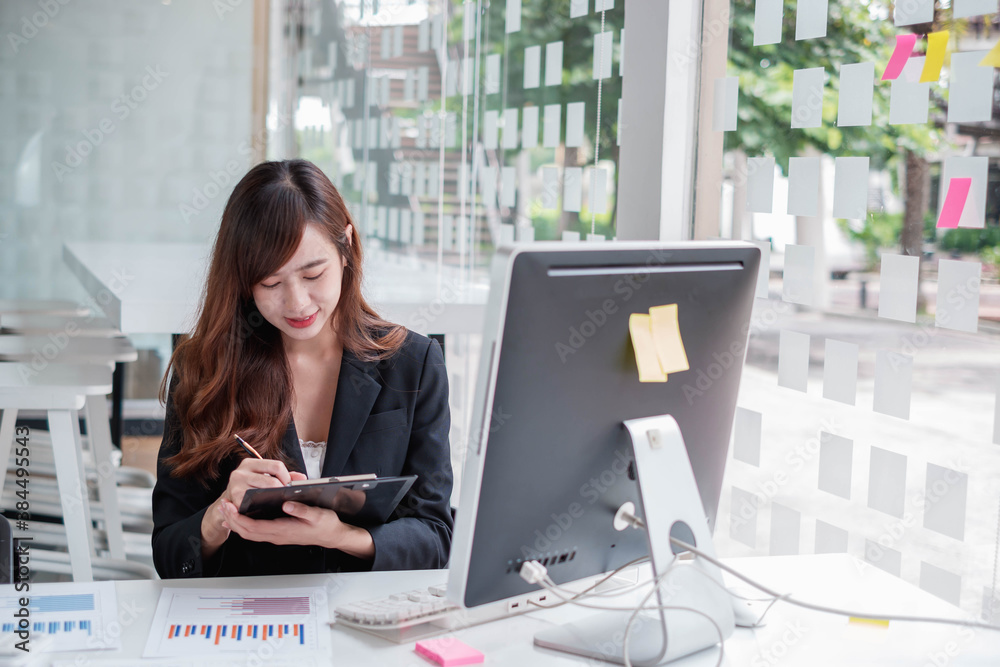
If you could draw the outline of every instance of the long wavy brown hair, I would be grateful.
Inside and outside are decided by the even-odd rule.
[[[401,347],[407,330],[381,319],[362,297],[362,253],[358,229],[351,223],[350,240],[346,229],[352,218],[339,192],[320,169],[304,159],[258,163],[237,184],[226,205],[214,246],[197,324],[191,336],[176,346],[159,390],[160,400],[165,403],[168,392],[184,433],[180,452],[164,460],[175,477],[196,476],[206,483],[218,477],[221,460],[242,450],[232,435],[238,433],[253,444],[262,456],[291,462],[282,454],[281,441],[292,414],[292,382],[279,330],[265,320],[256,307],[252,294],[253,287],[283,266],[295,253],[307,224],[315,224],[325,232],[346,262],[339,301],[331,321],[345,350],[366,361],[388,358]],[[172,369],[175,380],[168,381]]]

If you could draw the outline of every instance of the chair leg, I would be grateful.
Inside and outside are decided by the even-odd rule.
[[[48,410],[48,419],[52,442],[58,486],[63,510],[63,520],[67,534],[69,554],[74,581],[81,582],[93,581],[91,537],[92,525],[89,514],[89,499],[81,482],[82,463],[72,421],[76,419],[76,412],[67,410]]]
[[[6,475],[6,471],[10,461],[10,454],[15,432],[15,427],[18,409],[14,408],[5,408],[0,416],[0,467],[0,496],[2,496],[4,482]]]
[[[97,473],[99,497],[103,509],[110,557],[124,560],[125,552],[122,522],[117,493],[116,470],[112,463],[111,454],[111,434],[109,426],[106,396],[91,395],[86,397],[85,415],[91,448]]]

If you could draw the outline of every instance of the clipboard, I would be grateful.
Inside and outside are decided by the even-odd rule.
[[[290,501],[335,510],[343,522],[362,527],[384,524],[405,494],[417,479],[416,475],[379,478],[372,474],[295,481],[283,487],[247,489],[240,507],[240,513],[254,519],[271,519],[288,516],[282,509],[283,502]]]

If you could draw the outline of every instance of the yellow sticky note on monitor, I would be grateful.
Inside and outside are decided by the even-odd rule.
[[[668,374],[689,370],[689,364],[679,328],[677,303],[649,308],[654,344],[662,373]]]
[[[629,319],[629,330],[638,368],[640,382],[667,382],[667,376],[661,369],[653,339],[653,333],[650,315],[642,313],[632,313]]]

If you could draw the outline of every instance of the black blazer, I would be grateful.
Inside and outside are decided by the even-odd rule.
[[[322,476],[374,473],[380,476],[415,475],[419,476],[387,523],[369,529],[375,546],[374,562],[364,561],[334,549],[246,541],[234,532],[207,563],[201,556],[201,523],[205,510],[225,491],[230,474],[242,459],[236,455],[223,460],[218,478],[207,488],[197,480],[173,477],[162,461],[178,452],[182,442],[181,428],[169,394],[152,503],[154,524],[152,545],[155,568],[162,578],[280,574],[375,570],[443,568],[447,565],[453,528],[450,507],[452,484],[449,444],[450,419],[447,376],[439,344],[428,338],[409,331],[403,346],[392,358],[379,362],[363,362],[345,349],[339,376]],[[294,425],[291,418],[281,446],[300,472],[306,471]]]

